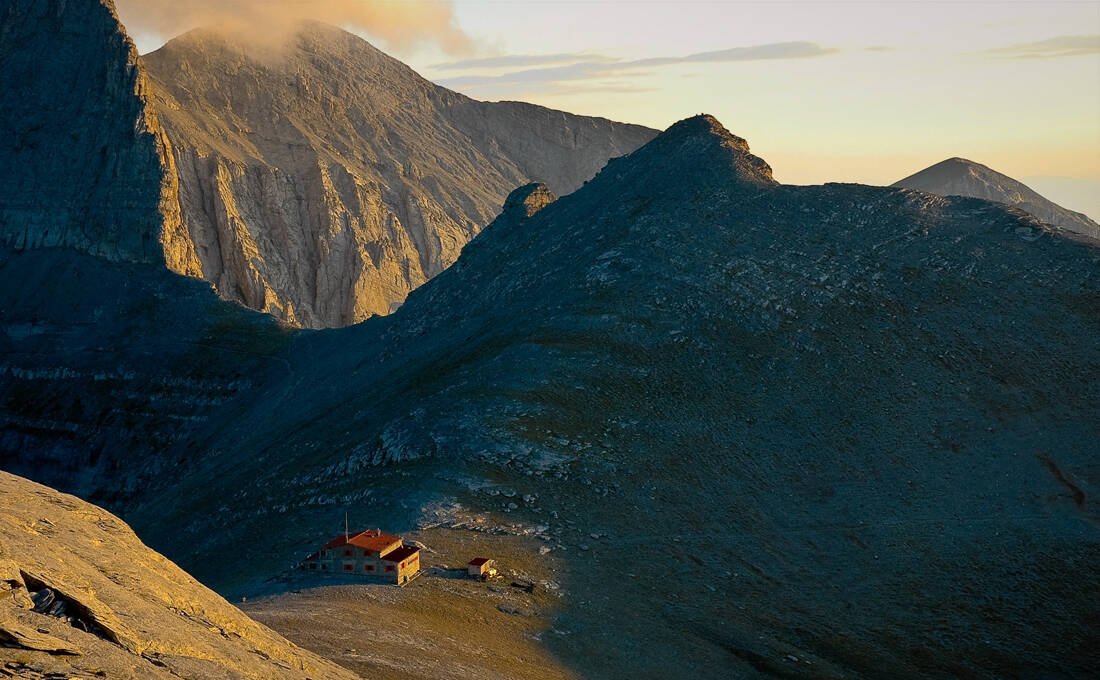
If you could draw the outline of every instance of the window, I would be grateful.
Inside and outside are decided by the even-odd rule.
[[[322,570],[326,570],[328,569],[328,565],[326,564],[322,564],[321,567]]]
[[[353,551],[350,549],[346,549],[344,552],[344,556],[350,557],[353,555]]]
[[[393,565],[386,565],[385,570],[385,571],[390,572],[392,572],[394,569]]]
[[[320,556],[323,557],[326,555],[326,551],[325,550],[321,550],[320,552]]]
[[[406,566],[406,562],[402,562],[400,565],[400,566],[403,570]]]
[[[317,563],[310,563],[309,568],[315,570],[317,569]]]
[[[365,557],[369,557],[370,555],[370,551],[368,550],[363,550],[362,552],[362,556]]]
[[[351,564],[344,564],[344,571],[353,571],[353,565]]]
[[[370,572],[374,571],[374,566],[369,564],[368,564],[366,565],[365,566],[365,571]]]

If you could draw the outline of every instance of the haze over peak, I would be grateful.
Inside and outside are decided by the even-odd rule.
[[[307,2],[272,2],[262,0],[117,0],[118,12],[123,23],[132,31],[157,34],[169,38],[193,26],[213,25],[253,45],[275,48],[294,32],[302,20],[313,19],[362,31],[381,39],[390,49],[408,49],[424,42],[435,42],[446,52],[456,55],[470,55],[473,46],[468,36],[456,25],[452,3],[448,0],[420,3],[348,2],[344,0],[311,0]]]

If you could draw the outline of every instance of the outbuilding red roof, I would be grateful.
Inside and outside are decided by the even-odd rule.
[[[401,542],[401,537],[383,533],[378,530],[366,530],[349,535],[346,540],[344,536],[339,536],[331,540],[323,546],[322,550],[334,549],[346,545],[350,545],[377,552],[382,550],[396,542]]]
[[[472,560],[468,563],[468,566],[481,566],[491,561],[491,558],[486,558],[480,557]]]

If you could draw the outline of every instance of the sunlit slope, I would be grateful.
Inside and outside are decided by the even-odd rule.
[[[123,521],[98,507],[5,472],[0,472],[0,577],[5,595],[0,604],[0,659],[5,677],[36,678],[101,677],[140,680],[186,677],[194,680],[253,679],[257,680],[323,678],[354,680],[355,674],[295,646],[251,619],[160,555],[146,548]]]

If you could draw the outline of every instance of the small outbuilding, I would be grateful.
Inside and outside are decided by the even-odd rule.
[[[467,572],[469,577],[481,580],[485,579],[496,574],[495,561],[489,558],[479,557],[472,560],[468,563]]]

